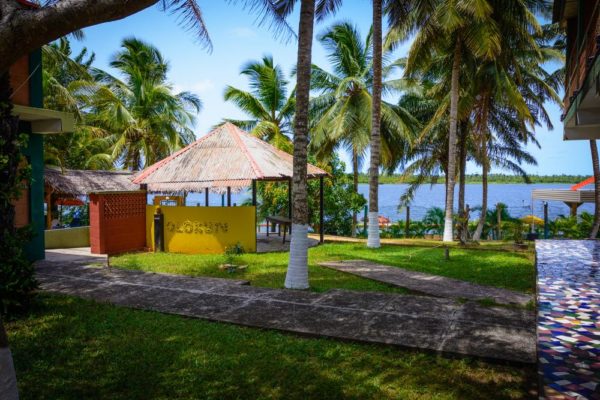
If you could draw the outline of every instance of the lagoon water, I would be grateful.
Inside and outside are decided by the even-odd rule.
[[[516,217],[520,217],[531,214],[531,193],[533,189],[568,189],[571,185],[566,184],[489,184],[488,207],[495,207],[496,203],[501,202],[507,205],[509,213]],[[445,189],[443,183],[433,185],[424,185],[418,189],[414,199],[411,203],[411,219],[421,219],[429,208],[434,207],[444,208]],[[381,184],[379,192],[379,213],[394,221],[405,218],[405,209],[398,210],[399,197],[405,192],[407,185],[403,184]],[[466,202],[472,208],[481,205],[481,184],[467,184],[466,189]],[[553,219],[560,215],[568,215],[569,209],[565,204],[558,202],[551,202],[549,206],[549,217]],[[187,198],[187,205],[204,205],[204,193],[190,193]],[[245,191],[237,194],[232,194],[232,202],[239,205],[243,202],[250,199],[250,191]],[[543,203],[537,200],[534,204],[534,214],[543,218]],[[210,194],[209,201],[211,205],[221,205],[222,199],[221,195],[215,194]],[[594,209],[593,204],[584,204],[579,208],[579,212],[584,211],[593,213]],[[359,184],[359,192],[368,199],[368,184]],[[471,212],[471,218],[478,218],[478,212]],[[455,193],[458,194],[458,186]]]

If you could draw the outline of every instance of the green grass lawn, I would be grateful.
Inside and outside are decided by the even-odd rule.
[[[493,364],[471,359],[454,360],[432,354],[389,347],[301,337],[280,333],[123,308],[58,295],[41,295],[39,303],[29,317],[6,324],[14,357],[22,399],[263,399],[517,399],[532,398],[536,380],[535,367],[518,367]]]
[[[403,290],[362,278],[318,266],[319,262],[334,260],[353,259],[362,259],[487,285],[502,287],[531,293],[534,288],[534,267],[531,253],[455,248],[450,249],[450,261],[444,260],[444,250],[440,248],[384,245],[379,249],[367,249],[363,243],[328,243],[309,250],[309,275],[311,290],[319,292],[334,288],[371,291],[401,292]],[[249,280],[253,286],[283,288],[289,253],[246,254],[240,257],[239,262],[248,265],[248,269],[231,274],[221,270],[217,267],[224,262],[223,256],[215,255],[192,255],[157,253],[134,253],[111,258],[110,264],[115,267],[156,272],[241,279]]]

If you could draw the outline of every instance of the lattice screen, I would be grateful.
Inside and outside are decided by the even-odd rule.
[[[111,194],[104,197],[105,200],[104,205],[104,217],[107,219],[119,219],[141,215],[145,215],[146,209],[146,197],[142,196],[138,193],[120,193],[116,194]]]

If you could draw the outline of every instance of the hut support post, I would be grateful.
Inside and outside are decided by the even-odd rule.
[[[205,206],[208,207],[209,205],[209,189],[207,188],[205,188]]]
[[[48,192],[46,196],[47,212],[46,219],[46,229],[51,229],[52,213],[52,191],[48,189]]]
[[[231,187],[227,187],[227,207],[231,207]]]
[[[319,180],[319,185],[320,189],[319,194],[319,227],[320,243],[324,243],[324,177],[320,175]]]
[[[405,238],[408,238],[410,234],[410,206],[407,205],[406,208],[405,230]]]
[[[292,179],[289,179],[288,182],[288,217],[291,221],[292,217]],[[291,226],[293,225],[289,224],[289,232],[291,236],[292,230]]]
[[[549,227],[548,208],[548,202],[544,202],[543,208],[544,216],[544,239],[548,239],[549,237]]]
[[[564,202],[569,206],[570,210],[570,216],[572,217],[576,217],[577,215],[578,208],[581,204],[582,203],[578,203]]]
[[[252,206],[256,207],[255,208],[255,233],[256,231],[256,226],[258,222],[257,219],[257,210],[256,208],[257,204],[257,200],[256,196],[257,192],[257,185],[256,180],[252,180]],[[267,236],[268,234],[268,227],[267,229]]]

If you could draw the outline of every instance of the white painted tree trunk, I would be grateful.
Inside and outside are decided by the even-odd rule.
[[[443,242],[452,242],[454,238],[453,231],[453,215],[454,195],[456,171],[457,126],[459,94],[459,80],[461,57],[461,47],[460,36],[456,40],[453,63],[451,83],[450,108],[449,120],[450,120],[448,143],[448,156],[447,179],[444,227]]]
[[[368,234],[367,247],[372,248],[379,248],[380,246],[379,224],[378,223],[378,212],[368,212]]]
[[[18,400],[19,396],[18,393],[16,376],[11,352],[8,347],[2,347],[0,350],[0,399],[5,400]]]
[[[372,121],[370,147],[371,159],[369,174],[369,222],[367,247],[372,248],[380,248],[380,236],[378,224],[378,201],[379,179],[379,169],[381,154],[381,140],[380,136],[381,114],[382,78],[382,0],[373,0],[373,32],[372,36],[373,54],[373,68]]]
[[[291,289],[309,289],[308,274],[308,225],[292,224],[292,232],[293,232],[290,245],[290,258],[285,280],[285,287]]]

